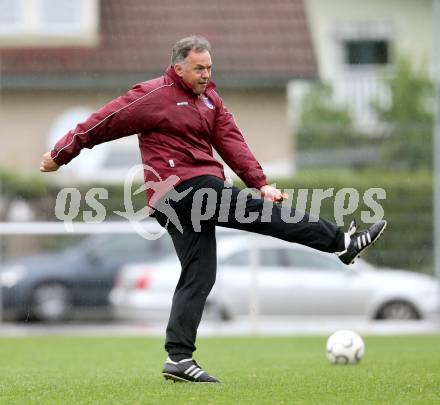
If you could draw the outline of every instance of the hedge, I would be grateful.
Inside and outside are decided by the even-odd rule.
[[[431,173],[426,171],[414,172],[389,172],[369,171],[354,174],[350,172],[324,171],[317,173],[304,173],[291,180],[277,182],[277,186],[284,188],[288,187],[292,188],[292,184],[297,188],[335,188],[335,192],[345,187],[351,187],[357,189],[361,196],[369,187],[380,187],[386,191],[386,200],[379,201],[383,208],[388,224],[388,229],[376,247],[368,251],[366,256],[368,260],[379,265],[419,271],[433,274],[433,197],[432,177]],[[334,220],[333,200],[323,200],[321,216]],[[361,202],[358,213],[353,215],[360,223],[360,211],[369,209]],[[345,224],[348,225],[350,216],[347,216]]]

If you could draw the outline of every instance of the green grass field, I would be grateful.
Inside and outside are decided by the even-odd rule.
[[[365,337],[367,353],[362,362],[354,366],[334,366],[327,363],[324,353],[325,337],[261,338],[211,338],[199,339],[196,357],[204,368],[222,380],[222,385],[202,385],[165,381],[160,374],[165,355],[162,349],[162,340],[154,338],[50,337],[26,338],[0,338],[0,404],[237,404],[323,404],[429,404],[440,403],[440,336]]]

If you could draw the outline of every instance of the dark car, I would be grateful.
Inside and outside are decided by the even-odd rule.
[[[108,295],[114,283],[114,279],[119,269],[126,263],[152,261],[169,254],[173,250],[171,239],[167,234],[156,240],[147,240],[136,234],[112,234],[110,235],[95,235],[88,237],[75,246],[61,251],[31,256],[4,265],[0,271],[0,285],[2,289],[3,317],[7,319],[34,319],[47,322],[55,322],[69,319],[74,316],[109,317]]]

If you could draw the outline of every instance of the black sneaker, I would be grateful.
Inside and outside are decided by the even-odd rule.
[[[166,359],[162,373],[165,379],[169,379],[175,382],[184,382],[207,383],[219,383],[220,381],[216,378],[206,373],[196,362],[196,361],[190,358],[181,360],[182,361],[176,362],[173,361],[169,358]]]
[[[348,248],[342,252],[338,253],[338,257],[344,264],[349,265],[353,263],[358,256],[369,247],[374,244],[384,231],[387,225],[387,221],[383,220],[379,222],[374,224],[368,229],[360,232],[356,232],[356,222],[352,221],[349,228],[348,232],[350,236],[350,242]]]

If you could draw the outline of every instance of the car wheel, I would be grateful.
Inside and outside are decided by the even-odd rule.
[[[42,284],[36,287],[33,292],[31,309],[34,316],[39,320],[45,322],[58,322],[66,320],[70,318],[72,311],[72,298],[71,293],[67,287],[60,283],[52,282]]]
[[[411,320],[420,319],[419,313],[411,303],[404,301],[395,301],[384,304],[380,310],[379,309],[377,318],[380,319],[407,320]]]

